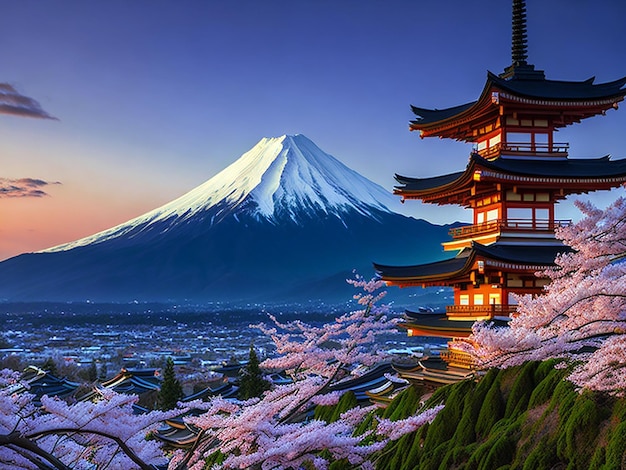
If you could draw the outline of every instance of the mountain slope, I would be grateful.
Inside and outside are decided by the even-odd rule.
[[[389,193],[322,151],[306,137],[298,135],[263,140],[220,173],[176,200],[125,223],[91,236],[37,253],[21,255],[0,263],[0,298],[40,300],[257,300],[261,301],[302,300],[314,296],[323,300],[329,295],[323,288],[325,280],[348,275],[353,268],[365,275],[372,275],[371,262],[394,263],[417,263],[441,257],[440,241],[446,238],[448,228],[399,215],[388,208],[398,201]],[[315,293],[307,289],[313,282],[318,287]]]

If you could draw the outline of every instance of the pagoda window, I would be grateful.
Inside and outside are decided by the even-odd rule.
[[[515,275],[511,275],[507,276],[507,287],[523,287],[523,282],[521,278],[519,276]],[[510,304],[510,299],[509,302]]]
[[[489,296],[489,304],[492,305],[499,305],[500,303],[500,294],[498,293],[490,293]]]
[[[476,219],[475,224],[480,224],[488,222],[491,222],[499,220],[499,210],[497,208],[486,211],[476,211]]]
[[[534,208],[534,220],[537,227],[543,229],[550,229],[550,210],[546,208]]]
[[[506,200],[509,201],[521,201],[522,197],[521,194],[516,192],[512,190],[508,190],[506,193]]]
[[[522,193],[509,190],[506,193],[506,201],[515,201],[534,202],[532,201],[541,202],[550,202],[550,193]]]
[[[513,132],[507,132],[506,139],[507,143],[512,144],[529,144],[532,142],[531,133]]]
[[[484,294],[480,293],[481,294],[474,294],[473,298],[474,304],[475,305],[484,305]]]
[[[532,228],[533,222],[533,208],[529,207],[530,208],[507,208],[507,219],[508,225],[517,228]]]
[[[459,305],[469,305],[469,294],[461,294],[459,297]]]

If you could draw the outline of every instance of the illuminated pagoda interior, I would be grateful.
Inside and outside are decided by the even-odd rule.
[[[626,182],[626,160],[612,160],[607,156],[599,158],[569,158],[569,145],[555,140],[556,132],[563,127],[617,108],[626,94],[626,77],[612,82],[596,84],[593,78],[578,82],[548,80],[543,72],[527,62],[526,6],[524,0],[513,0],[512,63],[500,76],[489,72],[482,92],[476,101],[445,109],[412,108],[416,118],[410,124],[410,130],[419,132],[421,137],[449,138],[472,144],[472,151],[465,171],[428,178],[414,178],[395,175],[398,182],[394,192],[404,200],[415,199],[438,205],[457,205],[473,210],[473,224],[451,230],[451,240],[443,244],[444,250],[458,253],[449,260],[413,266],[388,266],[375,264],[376,271],[388,285],[404,287],[450,286],[454,292],[454,305],[447,306],[445,314],[406,312],[404,325],[409,335],[448,338],[468,337],[476,320],[505,321],[517,308],[512,294],[539,294],[547,281],[536,277],[535,273],[553,264],[556,255],[566,249],[555,236],[555,228],[570,222],[555,219],[555,204],[569,195],[613,188]],[[402,375],[412,379],[427,380],[430,373],[436,382],[456,381],[466,375],[471,366],[467,357],[449,350],[442,354],[442,364],[422,365],[420,370],[405,370]]]

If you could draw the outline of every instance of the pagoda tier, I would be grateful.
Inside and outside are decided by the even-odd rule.
[[[456,257],[432,263],[409,266],[389,266],[378,264],[374,265],[377,275],[390,286],[409,287],[449,286],[454,287],[454,305],[446,306],[446,316],[448,320],[470,322],[508,316],[516,309],[516,303],[511,294],[539,294],[546,284],[547,279],[536,277],[535,273],[553,265],[557,254],[570,251],[568,247],[558,243],[533,245],[528,243],[521,245],[498,243],[486,246],[472,241],[470,247],[461,250]]]
[[[442,205],[455,204],[467,207],[474,207],[473,202],[487,194],[495,194],[507,189],[517,192],[522,188],[548,191],[551,195],[550,201],[562,199],[571,194],[579,194],[597,190],[607,190],[626,183],[626,159],[612,160],[608,157],[579,159],[561,158],[546,159],[518,158],[504,155],[494,160],[485,159],[475,151],[470,157],[468,165],[464,171],[428,178],[414,178],[398,175],[394,176],[400,184],[394,188],[394,193],[405,199],[418,199],[424,202]]]
[[[514,68],[513,78],[507,79],[489,72],[486,83],[478,100],[455,107],[443,109],[429,109],[412,106],[413,112],[418,118],[410,122],[409,130],[419,130],[421,137],[435,136],[476,143],[489,139],[498,139],[496,143],[505,148],[508,140],[496,130],[503,130],[525,133],[525,129],[541,130],[551,137],[554,130],[605,112],[612,108],[616,109],[626,94],[626,77],[608,83],[594,84],[594,77],[581,82],[549,80],[545,79],[543,72],[537,71],[530,65]],[[549,154],[552,150],[551,142],[547,141],[544,150]],[[554,153],[560,153],[558,148]]]
[[[529,272],[533,273],[554,265],[554,261],[557,254],[570,251],[570,248],[561,244],[549,245],[512,245],[496,243],[488,246],[473,242],[470,248],[466,248],[459,252],[457,256],[450,259],[425,264],[408,266],[390,266],[378,264],[374,264],[374,268],[379,276],[390,285],[397,285],[401,287],[416,286],[449,286],[464,282],[469,282],[471,273],[494,267],[498,269],[506,267],[508,271]]]
[[[455,338],[464,338],[470,336],[472,326],[475,320],[456,320],[448,318],[445,313],[429,313],[415,312],[408,310],[404,313],[404,318],[398,326],[406,330],[408,336],[422,336],[444,338],[448,339]],[[496,326],[506,326],[508,321],[494,314],[492,320]],[[495,310],[495,306],[491,306]]]

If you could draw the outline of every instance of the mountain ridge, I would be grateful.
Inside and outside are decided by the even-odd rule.
[[[264,139],[221,172],[177,199],[120,225],[87,237],[40,252],[20,255],[0,263],[0,298],[39,300],[147,301],[184,299],[273,301],[285,297],[307,299],[317,294],[319,299],[329,298],[334,288],[323,289],[326,280],[350,277],[354,269],[366,276],[373,274],[372,261],[390,264],[415,264],[443,257],[440,242],[447,237],[448,227],[435,225],[394,212],[387,206],[397,201],[389,192],[347,167],[302,135]],[[307,285],[316,285],[315,292],[310,292]]]

